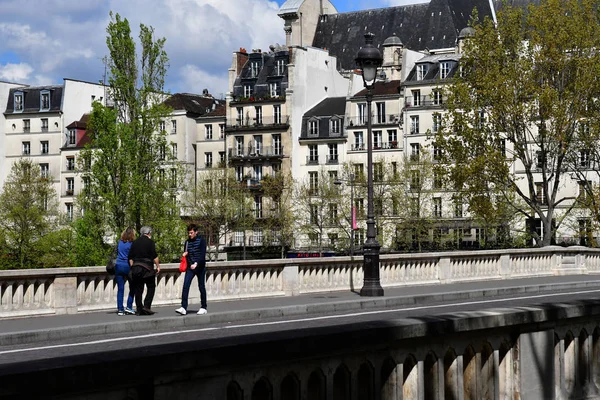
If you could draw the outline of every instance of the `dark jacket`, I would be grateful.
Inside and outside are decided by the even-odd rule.
[[[195,239],[188,239],[185,245],[188,252],[187,258],[189,266],[190,265],[196,262],[199,267],[205,267],[206,249],[206,243],[205,239],[201,236],[197,235]]]
[[[137,265],[143,265],[145,269],[147,269],[154,272],[154,264],[153,260],[158,256],[156,251],[155,244],[150,238],[145,235],[142,235],[132,243],[131,248],[129,252],[129,260],[133,260],[133,268]]]

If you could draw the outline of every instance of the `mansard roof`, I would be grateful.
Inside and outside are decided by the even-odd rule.
[[[342,128],[344,119],[346,103],[346,96],[342,97],[333,97],[324,99],[304,114],[300,138],[300,140],[331,139],[340,139],[344,138]],[[307,127],[308,121],[316,121],[318,127],[316,135],[309,135]],[[332,132],[330,124],[332,120],[338,120],[338,132]]]
[[[364,43],[364,34],[370,31],[375,34],[374,43],[378,46],[388,38],[394,35],[398,37],[406,48],[413,50],[437,49],[454,47],[460,31],[468,25],[472,11],[476,7],[481,18],[492,15],[489,0],[431,0],[430,3],[417,4],[328,15],[327,18],[321,18],[318,23],[313,43],[314,47],[325,48],[333,55],[338,58],[338,65],[341,69],[348,70],[355,68],[354,59],[359,49]]]
[[[201,95],[188,93],[176,93],[167,99],[164,104],[170,107],[174,110],[185,110],[187,115],[191,117],[196,117],[207,114],[213,111],[217,105],[223,103],[223,100],[219,100],[208,94]]]
[[[89,113],[84,113],[86,114],[83,114],[79,121],[74,121],[65,128],[70,129],[86,129],[87,127],[87,123],[89,119],[90,115]]]
[[[339,115],[343,116],[345,113],[346,97],[331,97],[325,99],[306,112],[303,117],[322,116],[328,116]]]
[[[388,81],[384,82],[377,81],[371,93],[375,96],[386,96],[395,95],[399,96],[401,81],[399,80],[392,81]],[[367,92],[367,89],[363,89],[356,94],[353,98],[354,99],[366,96]]]
[[[39,86],[35,87],[25,86],[10,89],[6,107],[4,114],[25,114],[57,112],[61,111],[63,91],[64,87],[61,85],[51,85],[49,86]],[[50,93],[50,109],[41,111],[40,108],[40,99],[41,93],[47,91]],[[23,93],[23,110],[15,112],[14,107],[14,94],[19,92]]]
[[[244,86],[251,86],[253,89],[252,98],[261,99],[270,97],[269,84],[276,83],[280,85],[280,94],[276,97],[285,97],[285,91],[288,87],[288,72],[287,65],[289,61],[289,50],[275,47],[275,51],[269,52],[262,52],[258,50],[248,55],[248,59],[241,70],[235,81],[233,88],[233,96],[236,100],[241,97],[246,97],[244,93]],[[283,70],[278,71],[276,63],[280,60],[284,60],[284,66]],[[252,63],[258,63],[260,68],[256,75],[252,70]]]

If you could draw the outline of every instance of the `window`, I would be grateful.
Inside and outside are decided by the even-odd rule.
[[[70,129],[68,133],[68,144],[71,145],[75,145],[76,143],[76,132],[74,129]]]
[[[30,120],[28,119],[24,119],[23,122],[23,131],[26,133],[30,132]]]
[[[587,218],[578,220],[579,228],[579,236],[580,240],[579,245],[583,246],[587,246],[590,244],[588,240],[593,239],[592,223],[589,218]]]
[[[397,139],[398,141],[397,134],[397,130],[395,129],[391,129],[393,130],[387,130],[388,137],[388,141],[392,147],[393,148],[395,148],[397,145]]]
[[[75,168],[75,157],[71,156],[66,158],[66,169],[69,171],[73,171]]]
[[[220,139],[224,139],[225,135],[225,124],[219,124],[219,137]]]
[[[171,134],[176,134],[177,132],[177,121],[175,120],[171,120],[172,128]]]
[[[273,153],[275,155],[282,155],[282,150],[281,135],[279,134],[274,134],[272,135]]]
[[[161,145],[159,148],[159,155],[158,153],[159,160],[165,160],[166,154],[166,147],[165,145]]]
[[[334,225],[338,223],[338,207],[336,203],[331,203],[329,204],[328,205],[328,215],[329,221],[331,225]]]
[[[413,134],[418,134],[419,132],[419,116],[411,116],[410,118],[411,120],[410,133]]]
[[[329,170],[331,171],[328,171],[329,178],[331,182],[338,180],[338,171],[334,170]]]
[[[258,76],[260,71],[260,62],[256,61],[252,61],[254,62],[251,62],[250,67],[251,77],[254,78]]]
[[[235,139],[235,152],[237,156],[242,156],[244,152],[244,140],[243,136],[236,136]]]
[[[480,129],[484,128],[485,126],[486,119],[485,112],[484,110],[479,110],[478,114],[477,127]]]
[[[364,147],[363,132],[361,131],[357,132],[354,132],[354,143],[353,150],[364,150]]]
[[[438,217],[438,218],[442,216],[442,199],[439,197],[435,197],[437,198],[433,198],[433,213],[434,217]]]
[[[310,171],[309,174],[309,195],[317,195],[318,193],[318,173],[314,171]]]
[[[260,125],[261,124],[263,123],[262,116],[262,106],[255,106],[255,123]]]
[[[330,133],[333,134],[339,134],[340,132],[340,120],[337,118],[332,118],[330,121]]]
[[[219,159],[220,167],[225,167],[226,157],[226,155],[224,151],[220,151],[222,152],[219,152]]]
[[[49,164],[45,163],[41,163],[43,164],[40,164],[40,173],[42,178],[49,178]]]
[[[253,87],[250,85],[244,85],[244,97],[251,97],[253,93]]]
[[[463,206],[462,202],[460,198],[454,198],[454,217],[457,218],[462,218],[463,216]]]
[[[382,147],[382,131],[380,130],[377,130],[373,131],[373,146],[376,150],[377,149]]]
[[[278,82],[274,82],[269,84],[269,93],[271,97],[278,97],[280,94],[280,85]]]
[[[236,179],[239,183],[240,182],[244,179],[244,167],[242,166],[236,166],[235,169]]]
[[[41,154],[48,154],[49,152],[49,142],[47,141],[41,141],[40,143],[41,147],[40,152],[41,150]]]
[[[434,145],[433,150],[433,159],[437,161],[441,160],[442,156],[442,149],[439,147]]]
[[[170,171],[170,183],[172,188],[175,188],[177,184],[177,170],[174,168],[173,167]]]
[[[443,103],[442,92],[439,90],[435,90],[432,92],[432,96],[433,104],[436,105],[442,105]]]
[[[285,60],[281,59],[278,59],[276,62],[276,75],[284,75],[285,67]]]
[[[159,124],[159,130],[162,134],[162,132],[166,132],[165,123],[165,121],[160,121]]]
[[[258,228],[253,231],[253,245],[256,246],[261,246],[263,242],[263,234],[261,229],[259,228]]]
[[[579,181],[578,183],[579,189],[579,191],[578,200],[583,202],[587,201],[588,197],[588,190],[591,190],[592,186],[592,182],[590,181]]]
[[[71,195],[73,195],[74,191],[74,178],[66,178],[66,194],[70,196]]]
[[[310,144],[309,146],[308,144],[309,150],[308,164],[318,164],[318,145],[314,144]]]
[[[49,110],[50,108],[50,92],[46,91],[42,91],[40,95],[40,110]]]
[[[262,154],[263,149],[262,146],[262,136],[260,135],[254,135],[253,138],[253,145],[255,154],[259,155]]]
[[[421,184],[420,175],[420,171],[416,170],[412,170],[411,172],[410,189],[412,190],[416,190],[420,189]]]
[[[362,163],[356,163],[358,164],[353,164],[354,172],[355,179],[363,179],[364,177],[364,167]]]
[[[243,107],[237,107],[236,109],[237,113],[236,124],[238,125],[242,125],[243,123],[243,118],[244,114],[243,111]]]
[[[376,103],[377,117],[377,122],[378,124],[382,124],[386,122],[385,102],[378,102]]]
[[[177,159],[178,149],[178,147],[176,143],[171,143],[171,147],[172,157],[175,159]]]
[[[586,150],[580,150],[579,162],[579,166],[582,168],[589,168],[590,164],[590,150],[584,149]]]
[[[316,120],[310,120],[308,124],[308,134],[312,136],[314,136],[318,135],[318,121]]]
[[[544,194],[544,188],[543,183],[539,182],[535,182],[536,192],[536,198],[539,204],[544,205],[546,205],[546,198]],[[580,188],[581,190],[581,186],[580,184]],[[580,193],[581,195],[581,191],[580,189]]]
[[[411,146],[411,151],[410,160],[413,161],[419,161],[420,153],[420,144],[416,143],[413,143],[409,146]]]
[[[209,124],[205,125],[205,139],[208,140],[212,140],[213,138],[213,129],[212,124]]]
[[[73,220],[73,204],[71,203],[67,203],[65,204],[66,208],[66,215],[68,220]]]
[[[382,162],[375,162],[377,163],[373,163],[373,180],[376,182],[382,182],[384,178],[384,167]]]
[[[41,131],[44,132],[48,132],[48,119],[46,118],[42,118],[41,121]]]
[[[253,179],[255,179],[257,181],[261,181],[263,178],[263,169],[262,165],[258,164],[254,165],[253,166]]]
[[[18,92],[14,94],[14,111],[17,112],[22,112],[23,110],[23,94],[22,92]]]
[[[30,142],[28,141],[24,142],[22,142],[22,154],[25,155],[29,155],[31,150],[30,147]]]
[[[273,117],[274,115],[273,123],[276,124],[281,124],[281,106],[279,105],[274,105],[273,108]]]
[[[329,152],[327,162],[333,164],[337,164],[338,162],[338,148],[337,144],[328,144],[328,150]]]
[[[450,63],[448,62],[441,62],[440,65],[440,79],[444,79],[448,77],[450,70]]]
[[[338,234],[336,233],[328,233],[329,243],[331,247],[335,247],[337,242],[338,242]]]
[[[537,169],[541,169],[545,167],[546,162],[546,158],[544,152],[542,151],[537,151],[536,154],[536,167]]]
[[[500,152],[503,157],[506,157],[506,140],[501,138],[499,148],[500,148]]]
[[[318,209],[317,205],[313,204],[311,204],[310,207],[310,224],[313,225],[317,225],[318,223]]]
[[[235,233],[234,231],[233,239],[234,245],[241,246],[244,242],[244,232],[242,231],[236,231]]]
[[[424,64],[419,64],[421,65],[417,65],[417,80],[419,81],[424,80],[426,75],[428,71],[428,65]]]
[[[436,133],[437,132],[438,132],[441,126],[441,122],[442,118],[440,113],[434,113],[432,117],[432,132]]]
[[[412,93],[412,105],[415,106],[420,106],[421,104],[421,97],[420,90],[413,90]]]
[[[254,200],[254,204],[255,218],[262,218],[263,216],[262,212],[263,208],[262,196],[255,196]]]
[[[357,103],[358,117],[358,123],[362,125],[366,124],[367,120],[367,113],[366,111],[367,107],[366,103],[359,103],[358,105]]]
[[[212,152],[206,152],[205,155],[205,168],[212,168],[213,164],[213,156]]]

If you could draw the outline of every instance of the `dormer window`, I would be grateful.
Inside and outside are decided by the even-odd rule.
[[[441,62],[440,65],[440,79],[444,79],[448,77],[450,70],[450,63],[448,62]]]
[[[68,133],[68,144],[71,145],[75,145],[76,143],[76,132],[74,129],[70,129]]]
[[[278,59],[276,62],[276,75],[284,75],[285,67],[285,60],[281,59]]]
[[[248,97],[252,96],[253,92],[253,87],[250,85],[244,85],[244,97]]]
[[[22,112],[23,110],[23,101],[24,97],[22,92],[18,92],[14,94],[14,111],[17,112]]]
[[[330,121],[330,133],[333,134],[340,134],[340,121],[339,117],[333,117]]]
[[[251,68],[251,77],[254,78],[258,76],[260,71],[260,63],[255,61],[256,62],[251,62],[250,66]]]
[[[426,75],[427,75],[428,70],[428,66],[425,64],[420,64],[422,65],[417,65],[417,80],[419,81],[424,80]]]
[[[318,120],[315,119],[308,122],[308,135],[311,136],[317,136],[319,132],[318,131]]]
[[[280,83],[276,82],[274,82],[269,84],[269,88],[270,96],[273,97],[278,97],[280,92]]]
[[[51,109],[50,108],[50,92],[48,91],[42,91],[40,94],[40,110],[42,111]]]

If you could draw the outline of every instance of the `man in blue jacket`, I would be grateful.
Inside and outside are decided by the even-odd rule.
[[[207,314],[207,299],[205,283],[206,271],[206,242],[204,238],[198,234],[198,227],[194,224],[190,224],[187,228],[189,237],[186,241],[183,256],[187,258],[188,267],[185,273],[184,282],[182,293],[182,300],[181,307],[176,310],[179,315],[187,315],[189,289],[192,281],[195,276],[197,277],[201,298],[201,307],[197,314],[200,315]]]

